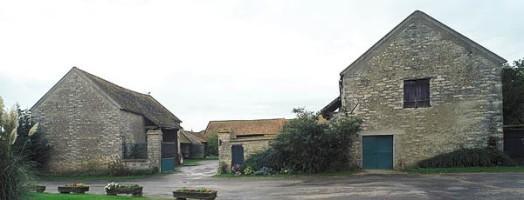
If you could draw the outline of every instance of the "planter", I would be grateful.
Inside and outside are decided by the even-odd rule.
[[[142,196],[142,193],[143,187],[139,186],[128,186],[130,187],[123,185],[125,186],[120,186],[119,188],[113,189],[106,189],[106,194],[108,195],[112,195],[116,196],[118,194],[130,194],[133,196]]]
[[[46,187],[47,186],[40,185],[36,185],[32,187],[33,191],[40,193],[43,193],[45,191]]]
[[[178,200],[193,199],[197,199],[214,200],[217,196],[217,191],[202,191],[194,190],[196,191],[186,190],[178,190],[173,192],[173,196]]]
[[[89,186],[59,186],[58,189],[59,193],[76,193],[83,194],[88,191],[89,191]]]

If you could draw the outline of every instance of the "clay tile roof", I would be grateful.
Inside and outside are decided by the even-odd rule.
[[[235,135],[252,135],[257,134],[272,135],[276,135],[281,131],[287,120],[283,118],[279,118],[275,119],[268,119],[246,120],[236,120],[214,121],[210,121],[205,131],[205,135],[214,134],[218,133],[220,131],[229,131]]]
[[[123,110],[134,113],[139,114],[143,116],[158,126],[164,128],[180,128],[181,120],[178,118],[151,96],[146,94],[139,93],[122,87],[75,67],[73,69],[83,74],[102,90],[106,94],[113,100],[120,105]]]

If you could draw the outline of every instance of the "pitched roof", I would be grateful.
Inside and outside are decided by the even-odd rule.
[[[165,128],[179,128],[180,119],[178,118],[151,96],[146,94],[139,93],[122,87],[87,72],[73,66],[73,69],[83,74],[101,89],[106,94],[113,100],[120,105],[123,110],[142,115],[158,126]]]
[[[105,96],[122,110],[141,115],[156,125],[163,128],[180,128],[181,119],[179,119],[151,96],[133,91],[122,87],[91,74],[76,67],[74,67],[37,102],[31,109],[33,109],[39,105],[62,81],[71,73],[76,73],[85,78],[89,81]]]
[[[205,131],[206,136],[210,134],[215,134],[223,130],[229,131],[235,135],[251,135],[255,134],[274,135],[278,134],[281,131],[287,120],[283,118],[279,118],[275,119],[267,119],[245,120],[236,120],[214,121],[210,121]]]
[[[190,131],[188,132],[193,135],[197,138],[198,138],[201,143],[207,143],[207,138],[205,134],[204,135],[205,131],[196,132]]]
[[[340,73],[342,75],[351,68],[355,65],[367,59],[371,53],[399,32],[401,31],[413,21],[416,20],[424,20],[428,22],[435,27],[440,29],[449,34],[462,43],[471,47],[475,49],[479,52],[486,56],[486,58],[490,59],[498,63],[502,64],[507,62],[505,59],[492,52],[486,48],[477,43],[456,31],[432,17],[421,11],[416,10],[400,23],[389,32],[369,49],[352,63]]]
[[[338,96],[327,105],[325,107],[320,110],[320,114],[326,117],[330,117],[331,113],[333,113],[335,110],[340,108],[341,104],[341,100],[340,96]]]
[[[202,143],[199,138],[188,131],[183,130],[183,131],[179,132],[181,133],[179,138],[180,143],[193,144],[200,144]]]

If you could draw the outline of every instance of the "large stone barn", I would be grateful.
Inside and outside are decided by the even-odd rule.
[[[73,67],[70,71],[51,88],[31,109],[34,119],[39,122],[40,127],[52,146],[51,157],[47,167],[50,172],[63,173],[106,169],[110,163],[121,163],[130,169],[160,169],[164,171],[173,170],[174,165],[177,161],[177,133],[180,128],[181,121],[173,114],[150,95],[140,93],[124,88],[77,68]]]
[[[353,148],[353,153],[357,164],[366,169],[402,168],[414,165],[421,160],[462,148],[476,148],[487,147],[489,142],[502,151],[502,106],[501,73],[502,67],[506,60],[421,11],[415,11],[340,73],[340,95],[322,110],[325,117],[339,117],[347,115],[354,115],[363,119],[363,129]]]
[[[270,141],[274,139],[276,135],[280,133],[287,120],[283,118],[276,119],[239,120],[210,121],[205,131],[205,135],[208,137],[214,134],[218,134],[219,144],[219,158],[220,168],[230,171],[232,166],[236,164],[242,165],[245,159],[249,158],[249,156],[267,149],[269,146]]]

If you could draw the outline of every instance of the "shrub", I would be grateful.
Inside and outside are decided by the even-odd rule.
[[[209,156],[214,156],[218,155],[218,145],[219,147],[218,140],[218,136],[215,132],[215,134],[210,134],[207,139],[207,148],[206,155]]]
[[[121,160],[117,158],[113,158],[108,164],[108,174],[111,176],[125,176],[130,175],[130,172],[121,161]]]
[[[16,112],[12,111],[8,112],[4,112],[4,108],[1,97],[0,99],[0,199],[7,199],[12,200],[23,199],[28,189],[28,184],[31,180],[31,169],[30,162],[28,162],[28,155],[23,153],[26,152],[27,144],[22,138],[17,137],[17,128],[16,130],[17,123]]]
[[[487,148],[483,149],[479,148],[473,149],[461,149],[452,152],[439,155],[419,162],[417,167],[426,168],[438,168],[461,167],[482,167],[505,166],[512,166],[516,164],[506,155],[504,153],[494,149]]]
[[[246,160],[245,164],[255,169],[259,170],[265,167],[277,171],[288,171],[302,173],[316,173],[326,171],[332,171],[345,170],[350,168],[351,155],[350,150],[357,133],[360,129],[361,120],[353,117],[342,117],[323,123],[317,120],[316,115],[311,112],[304,111],[303,109],[296,109],[293,111],[297,114],[297,118],[290,120],[284,127],[282,131],[271,144],[269,149],[254,155]]]
[[[253,168],[248,166],[249,167],[244,168],[243,173],[245,175],[253,175],[254,171],[255,172]]]
[[[24,195],[28,189],[26,183],[29,182],[31,178],[30,167],[27,163],[26,158],[22,155],[18,154],[13,150],[12,146],[9,141],[9,136],[3,133],[0,137],[0,199],[8,199],[13,200],[22,199]]]

